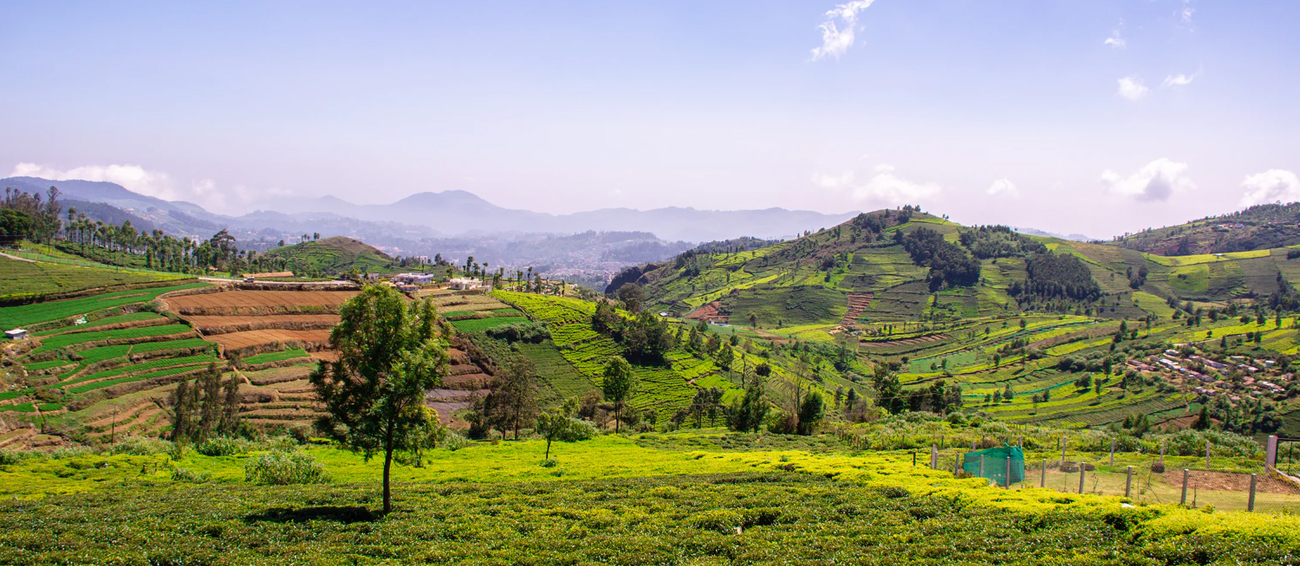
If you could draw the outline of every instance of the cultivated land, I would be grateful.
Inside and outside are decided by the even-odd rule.
[[[1259,440],[1271,432],[1300,437],[1300,408],[1291,357],[1300,352],[1293,277],[1300,276],[1300,255],[1280,248],[1166,257],[1124,247],[978,232],[920,212],[895,212],[752,250],[718,246],[638,270],[645,311],[667,314],[669,340],[659,362],[637,361],[623,435],[611,434],[609,405],[599,399],[606,361],[628,353],[627,335],[597,325],[597,302],[545,292],[421,290],[453,330],[448,375],[424,400],[453,431],[439,446],[397,459],[395,513],[376,515],[378,464],[309,437],[320,407],[306,376],[320,359],[334,359],[326,340],[351,290],[182,282],[92,292],[85,297],[0,307],[0,323],[29,329],[29,340],[5,345],[0,395],[0,563],[538,563],[748,564],[753,563],[939,563],[1140,564],[1293,563],[1300,548],[1300,490],[1292,480],[1265,469]],[[522,441],[464,439],[478,400],[492,393],[494,377],[518,355],[534,362],[539,405],[549,411],[578,398],[601,434],[593,440],[547,446],[525,427]],[[216,363],[239,381],[239,413],[250,434],[185,448],[158,439],[170,427],[172,389]],[[1027,474],[1007,489],[951,472],[964,453],[1006,445],[1024,446]],[[245,472],[265,455],[296,452],[322,466],[326,483],[285,487],[251,485]],[[758,381],[772,409],[763,433],[728,433],[725,410]],[[772,434],[811,392],[822,394],[825,417],[812,435]],[[638,297],[613,302],[616,322],[633,325]],[[1280,470],[1300,471],[1293,444],[1285,444]],[[1255,514],[1245,513],[1252,474],[1256,474]],[[902,390],[885,397],[885,377],[896,377]]]

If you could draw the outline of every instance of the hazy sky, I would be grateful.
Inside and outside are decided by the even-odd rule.
[[[465,189],[503,206],[561,213],[602,207],[795,208],[839,212],[913,203],[965,223],[1000,223],[1101,237],[1233,210],[1250,203],[1300,199],[1300,62],[1300,2],[1179,0],[860,0],[849,3],[798,1],[494,2],[16,2],[0,0],[0,173],[111,180],[163,198],[192,200],[220,212],[248,211],[278,196],[333,194],[358,203],[388,203],[413,192]]]

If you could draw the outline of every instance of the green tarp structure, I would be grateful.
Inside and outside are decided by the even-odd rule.
[[[965,454],[962,467],[964,472],[971,476],[983,477],[992,481],[999,485],[1008,485],[1006,480],[1007,458],[1011,460],[1010,464],[1011,483],[1019,482],[1024,480],[1024,454],[1021,448],[1008,446],[993,448]],[[982,474],[981,472],[981,458],[983,458]]]

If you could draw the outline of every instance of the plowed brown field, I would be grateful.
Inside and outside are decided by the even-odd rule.
[[[356,295],[358,291],[241,291],[186,295],[166,298],[169,306],[178,311],[196,311],[200,309],[214,309],[223,310],[243,308],[258,308],[288,306],[296,307],[303,306],[320,306],[336,308],[348,299]]]
[[[207,340],[221,344],[224,350],[240,349],[263,344],[277,343],[300,342],[308,345],[327,343],[330,330],[276,330],[260,330],[219,334],[206,337]]]
[[[204,334],[218,334],[228,332],[255,330],[271,328],[312,329],[330,328],[339,321],[339,316],[331,314],[284,314],[280,315],[250,316],[228,316],[194,315],[184,317],[190,324]]]

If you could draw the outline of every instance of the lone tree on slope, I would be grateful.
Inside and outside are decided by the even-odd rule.
[[[621,419],[621,412],[625,402],[635,386],[635,379],[633,375],[631,366],[623,357],[615,356],[606,363],[603,377],[602,390],[605,400],[613,403],[615,410],[616,433],[620,431]]]
[[[424,410],[423,401],[426,391],[440,385],[448,363],[447,345],[437,321],[431,301],[408,305],[393,287],[368,286],[340,307],[341,320],[330,333],[330,346],[340,353],[337,362],[322,362],[309,378],[326,408],[326,415],[318,419],[317,424],[321,430],[351,450],[363,452],[367,460],[379,451],[384,455],[383,480],[383,513],[391,512],[390,471],[394,452],[398,450],[417,450],[420,441],[437,423],[431,412]]]

